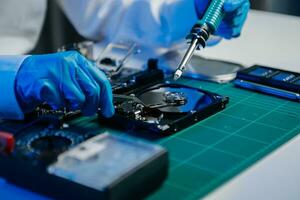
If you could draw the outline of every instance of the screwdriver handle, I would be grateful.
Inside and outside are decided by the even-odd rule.
[[[212,34],[216,33],[215,32],[218,28],[224,16],[223,6],[225,1],[226,0],[211,0],[210,4],[206,10],[204,15],[201,20],[198,21],[197,24],[202,26],[206,24],[210,29],[210,33]]]
[[[191,59],[193,55],[195,50],[199,50],[201,46],[204,49],[206,45],[206,41],[209,39],[210,35],[215,33],[221,23],[222,20],[224,16],[224,12],[223,7],[225,0],[211,0],[209,5],[205,12],[205,13],[201,20],[197,21],[197,22],[193,27],[189,34],[188,34],[186,38],[188,42],[189,46],[184,56],[174,74],[174,80],[176,80],[182,76],[183,72],[186,68],[187,65]]]

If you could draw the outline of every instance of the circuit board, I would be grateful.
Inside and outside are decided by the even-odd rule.
[[[209,193],[246,169],[300,133],[300,104],[298,103],[249,91],[234,87],[232,84],[218,84],[193,80],[183,80],[178,81],[187,85],[208,90],[219,94],[229,96],[230,102],[225,110],[198,123],[173,135],[156,140],[155,142],[167,148],[170,155],[170,161],[169,176],[161,188],[147,198],[150,199],[198,199],[205,196]],[[91,131],[104,132],[108,131],[115,134],[120,134],[120,131],[113,131],[102,126],[98,122],[97,118],[86,117],[73,120],[70,125],[75,124]],[[35,199],[41,199],[38,195]]]

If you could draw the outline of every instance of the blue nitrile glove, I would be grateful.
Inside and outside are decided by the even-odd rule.
[[[245,22],[250,8],[250,4],[249,0],[225,0],[225,2],[223,8],[225,12],[225,15],[223,20],[221,24],[215,34],[224,38],[229,39],[236,37],[237,37],[241,34],[242,28]],[[205,11],[208,6],[208,3],[212,0],[195,0],[195,6],[197,14],[200,20],[203,16]]]
[[[16,77],[15,91],[19,102],[24,112],[30,112],[37,106],[46,101],[54,110],[64,107],[74,110],[80,109],[84,115],[94,115],[100,107],[104,117],[111,117],[114,113],[114,109],[112,101],[112,92],[110,84],[104,73],[99,70],[94,64],[83,57],[82,55],[75,51],[68,51],[70,52],[65,52],[50,54],[29,56],[24,60]]]

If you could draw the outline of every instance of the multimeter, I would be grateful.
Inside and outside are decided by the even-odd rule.
[[[258,65],[254,65],[254,66],[238,72],[236,80],[234,82],[235,85],[239,87],[244,88],[279,97],[289,99],[295,101],[300,102],[300,73],[277,69],[270,67],[262,66]]]

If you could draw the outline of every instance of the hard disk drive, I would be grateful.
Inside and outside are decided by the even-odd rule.
[[[175,133],[224,109],[229,100],[228,97],[223,96],[207,91],[201,89],[195,88],[174,82],[169,78],[164,75],[162,71],[158,68],[156,60],[150,59],[148,62],[148,69],[142,72],[138,73],[126,78],[126,83],[122,82],[116,82],[112,84],[114,96],[114,104],[116,113],[113,118],[108,119],[100,118],[100,123],[111,126],[115,128],[126,129],[130,129],[136,131],[144,131],[156,134],[166,135]]]

